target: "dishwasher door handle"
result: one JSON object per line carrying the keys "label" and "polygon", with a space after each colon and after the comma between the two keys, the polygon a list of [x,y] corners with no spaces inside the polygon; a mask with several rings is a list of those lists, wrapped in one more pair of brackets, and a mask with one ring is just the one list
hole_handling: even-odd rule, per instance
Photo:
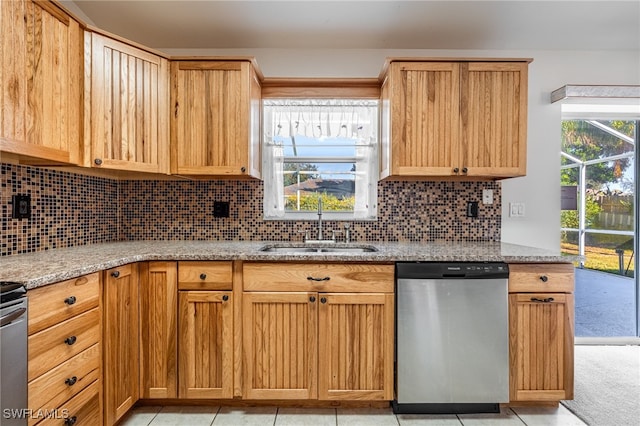
{"label": "dishwasher door handle", "polygon": [[20,308],[16,310],[7,314],[7,315],[1,317],[0,320],[0,327],[10,324],[11,322],[25,314],[27,309],[25,308]]}

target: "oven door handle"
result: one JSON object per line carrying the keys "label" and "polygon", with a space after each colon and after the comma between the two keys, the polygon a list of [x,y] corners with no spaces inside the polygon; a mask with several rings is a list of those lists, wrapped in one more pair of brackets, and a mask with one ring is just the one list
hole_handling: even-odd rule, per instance
{"label": "oven door handle", "polygon": [[0,320],[0,327],[2,327],[11,323],[11,322],[25,314],[27,310],[26,308],[20,308],[16,310],[7,314],[7,315],[1,317]]}

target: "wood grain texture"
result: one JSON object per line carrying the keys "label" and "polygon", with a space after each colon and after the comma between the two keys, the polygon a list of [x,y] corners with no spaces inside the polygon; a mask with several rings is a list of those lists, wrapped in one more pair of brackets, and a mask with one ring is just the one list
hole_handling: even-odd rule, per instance
{"label": "wood grain texture", "polygon": [[[82,426],[99,426],[103,424],[100,397],[100,381],[94,381],[93,383],[74,397],[65,403],[59,409],[62,413],[64,409],[68,414],[68,418],[75,418],[75,425]],[[67,426],[66,419],[53,416],[42,421],[37,425],[54,426]]]}
{"label": "wood grain texture", "polygon": [[573,264],[568,263],[566,264],[509,264],[509,293],[536,292],[548,292],[571,293],[574,291],[575,284]]}
{"label": "wood grain texture", "polygon": [[72,279],[51,285],[38,288],[28,291],[29,306],[28,333],[31,335],[98,306],[100,297],[99,272]]}
{"label": "wood grain texture", "polygon": [[129,264],[120,267],[105,271],[103,280],[104,284],[104,349],[103,364],[105,373],[104,378],[104,422],[109,425],[113,424],[123,416],[133,405],[138,400],[139,390],[139,368],[138,313],[138,264]]}
{"label": "wood grain texture", "polygon": [[320,293],[319,328],[318,387],[319,399],[370,400],[393,400],[394,303],[393,293],[383,294],[352,294]]}
{"label": "wood grain texture", "polygon": [[179,385],[178,394],[180,398],[231,398],[233,394],[233,298],[231,292],[198,291],[180,291],[179,296]]}
{"label": "wood grain texture", "polygon": [[561,293],[515,293],[509,295],[510,329],[510,401],[557,401],[571,398],[573,394],[573,295]]}
{"label": "wood grain texture", "polygon": [[[101,354],[101,348],[99,344],[95,344],[67,361],[28,383],[28,406],[35,411],[42,409],[51,409],[59,406],[77,394],[93,382],[99,379],[100,373],[99,367]],[[38,419],[32,417],[28,424],[35,424]],[[66,380],[75,380],[67,384]]]}
{"label": "wood grain texture", "polygon": [[178,263],[178,290],[231,290],[233,286],[233,269],[231,261],[182,261]]}
{"label": "wood grain texture", "polygon": [[186,61],[172,63],[171,88],[172,111],[171,120],[171,172],[175,174],[194,175],[251,176],[259,177],[259,163],[253,156],[259,155],[255,132],[259,124],[254,121],[260,118],[256,109],[259,98],[256,88],[260,85],[250,61],[204,61],[200,62]]}
{"label": "wood grain texture", "polygon": [[[100,314],[98,309],[96,308],[43,330],[28,337],[28,379],[33,380],[100,341]],[[66,338],[71,338],[72,344],[65,342]]]}
{"label": "wood grain texture", "polygon": [[234,314],[233,337],[234,341],[233,370],[234,374],[233,381],[233,397],[236,398],[242,397],[243,393],[243,373],[244,369],[243,364],[243,290],[243,261],[238,260],[233,262],[233,304]]}
{"label": "wood grain texture", "polygon": [[36,157],[56,163],[79,164],[81,159],[82,91],[81,77],[82,69],[82,32],[79,24],[51,2],[25,0],[2,2],[3,40],[3,64],[0,78],[3,82],[2,111],[0,115],[2,134],[0,149],[18,154]]}
{"label": "wood grain texture", "polygon": [[[113,39],[95,33],[91,35],[90,83],[90,113],[86,115],[85,120],[89,120],[90,125],[84,125],[91,130],[91,166],[124,170],[142,171],[153,173],[168,173],[169,137],[168,107],[169,103],[169,65],[166,59]],[[100,164],[96,164],[95,159],[101,160]]]}
{"label": "wood grain texture", "polygon": [[[369,264],[325,263],[271,263],[245,262],[243,268],[244,291],[311,291],[334,292],[393,292],[394,264]],[[321,279],[321,281],[310,280],[309,278]]]}
{"label": "wood grain texture", "polygon": [[139,264],[140,282],[140,397],[145,399],[164,398],[177,398],[177,262],[143,262]]}
{"label": "wood grain texture", "polygon": [[243,297],[244,379],[244,388],[243,397],[247,399],[317,399],[317,326],[318,322],[317,311],[318,300],[317,293],[296,293],[244,292]]}

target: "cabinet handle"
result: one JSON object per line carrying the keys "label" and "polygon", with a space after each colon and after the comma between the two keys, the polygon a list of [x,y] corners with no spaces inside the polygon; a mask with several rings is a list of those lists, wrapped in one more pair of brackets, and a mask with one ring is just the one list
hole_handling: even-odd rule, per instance
{"label": "cabinet handle", "polygon": [[68,378],[65,380],[65,384],[67,384],[69,386],[73,386],[77,381],[77,377],[75,376]]}
{"label": "cabinet handle", "polygon": [[205,280],[207,277],[208,276],[204,273],[201,273],[199,277],[201,280]]}
{"label": "cabinet handle", "polygon": [[68,305],[72,305],[76,303],[76,298],[75,296],[71,296],[64,299],[64,303]]}
{"label": "cabinet handle", "polygon": [[328,301],[327,300],[325,297],[322,297],[320,300],[321,303],[324,304]]}
{"label": "cabinet handle", "polygon": [[64,422],[64,425],[67,426],[74,426],[77,421],[77,417],[75,416],[71,416],[73,417],[66,418]]}
{"label": "cabinet handle", "polygon": [[117,278],[120,276],[120,272],[116,270],[117,271],[112,272],[111,275],[112,277]]}
{"label": "cabinet handle", "polygon": [[312,281],[329,281],[330,279],[330,277],[328,276],[320,278],[313,277],[308,275],[307,280]]}
{"label": "cabinet handle", "polygon": [[541,281],[546,283],[548,281],[548,277],[546,275],[542,275],[541,277],[540,275],[540,279]]}
{"label": "cabinet handle", "polygon": [[77,339],[77,337],[75,336],[70,336],[64,340],[65,343],[70,346],[76,343]]}
{"label": "cabinet handle", "polygon": [[463,171],[461,172],[466,174],[468,171],[469,170],[465,167],[461,170]]}
{"label": "cabinet handle", "polygon": [[314,302],[316,301],[316,298],[313,296],[312,295],[309,299],[309,301],[313,303]]}
{"label": "cabinet handle", "polygon": [[453,172],[457,174],[458,172],[459,174],[459,167],[458,169],[457,167],[453,169]]}
{"label": "cabinet handle", "polygon": [[94,159],[94,164],[98,166],[102,165],[103,161],[101,160],[103,159],[97,158]]}
{"label": "cabinet handle", "polygon": [[246,171],[246,167],[242,166],[244,167],[240,167],[242,168],[240,169],[242,173],[245,173]]}
{"label": "cabinet handle", "polygon": [[179,103],[177,102],[176,101],[174,111],[174,115],[177,119],[178,116],[179,108]]}
{"label": "cabinet handle", "polygon": [[228,301],[229,297],[229,296],[225,294],[225,295],[222,296],[222,300],[224,301]]}
{"label": "cabinet handle", "polygon": [[550,298],[552,297],[548,298],[541,299],[537,298],[531,298],[531,302],[549,303],[554,301],[554,298]]}

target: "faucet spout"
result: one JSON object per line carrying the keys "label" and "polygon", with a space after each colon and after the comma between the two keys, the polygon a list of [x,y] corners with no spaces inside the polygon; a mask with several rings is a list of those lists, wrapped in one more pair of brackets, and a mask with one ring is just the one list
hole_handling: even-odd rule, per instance
{"label": "faucet spout", "polygon": [[318,234],[317,239],[319,240],[323,240],[322,218],[322,198],[318,196]]}

